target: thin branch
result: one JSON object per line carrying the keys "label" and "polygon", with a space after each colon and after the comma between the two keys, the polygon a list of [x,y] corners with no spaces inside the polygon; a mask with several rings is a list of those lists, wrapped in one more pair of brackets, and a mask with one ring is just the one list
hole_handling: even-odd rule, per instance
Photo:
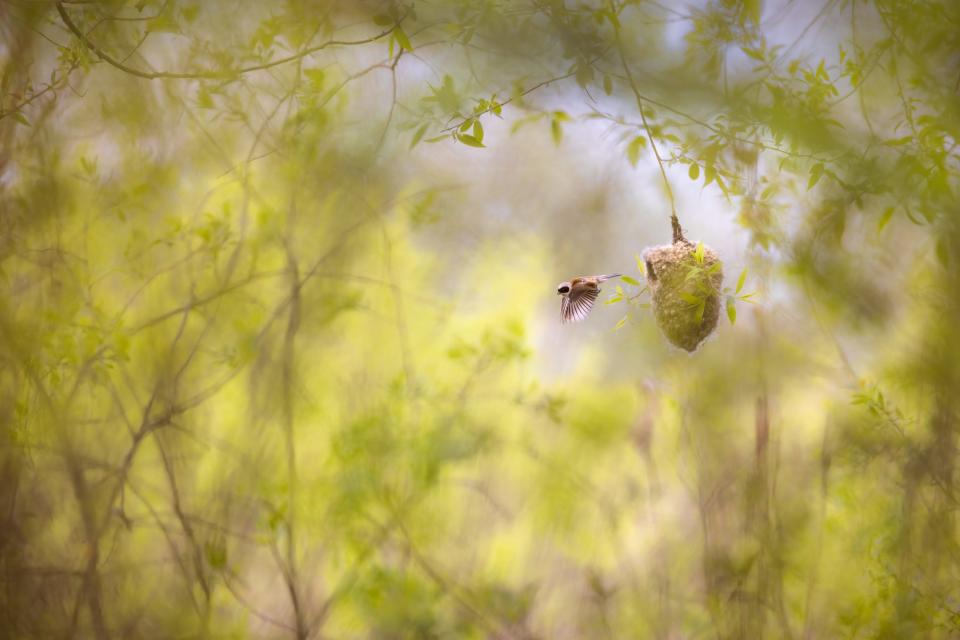
{"label": "thin branch", "polygon": [[465,612],[470,615],[489,632],[498,638],[512,639],[517,636],[498,619],[488,614],[472,602],[472,598],[467,590],[447,577],[425,556],[418,550],[404,524],[402,518],[397,518],[398,529],[402,536],[404,544],[409,555],[426,575]]}
{"label": "thin branch", "polygon": [[142,492],[135,487],[133,483],[128,482],[127,486],[132,494],[139,499],[150,514],[166,541],[169,548],[170,556],[178,567],[183,577],[184,585],[184,591],[189,597],[196,612],[200,615],[201,609],[196,597],[193,587],[193,582],[189,568],[180,554],[178,546],[173,534],[164,522],[159,513]]}
{"label": "thin branch", "polygon": [[[278,564],[283,572],[294,613],[297,638],[305,640],[310,634],[305,620],[298,582],[296,542],[296,518],[298,491],[298,478],[296,460],[296,437],[293,392],[296,353],[295,346],[297,334],[301,323],[301,282],[299,272],[299,265],[293,251],[287,241],[287,268],[290,280],[290,300],[286,330],[284,335],[282,368],[284,435],[287,460],[287,491],[288,497],[286,549],[285,565],[274,548]],[[291,203],[291,211],[288,221],[291,227],[296,215],[296,200]]]}
{"label": "thin branch", "polygon": [[149,319],[130,329],[130,334],[133,335],[186,311],[191,311],[212,302],[233,291],[244,287],[262,278],[280,277],[287,274],[286,270],[279,269],[252,274],[244,279],[224,287],[219,290],[201,298],[196,298],[186,304]]}
{"label": "thin branch", "polygon": [[[543,81],[527,89],[516,95],[498,103],[498,106],[502,107],[541,88],[574,76],[576,72],[571,72]],[[495,108],[492,106],[469,116],[472,118],[478,118],[491,112]],[[466,119],[463,119],[456,124],[447,127],[441,130],[442,134],[459,128]]]}
{"label": "thin branch", "polygon": [[376,146],[378,152],[382,147],[393,119],[396,107],[398,89],[397,82],[396,68],[405,50],[401,47],[399,52],[390,67],[391,75],[391,99],[387,117],[380,136]]}
{"label": "thin branch", "polygon": [[234,598],[245,608],[252,614],[259,619],[275,626],[294,632],[297,630],[284,622],[273,618],[257,610],[251,603],[247,601],[239,591],[235,589],[228,578],[228,574],[224,574],[224,585]]}
{"label": "thin branch", "polygon": [[134,76],[146,79],[227,79],[250,72],[268,69],[301,59],[318,51],[334,46],[346,46],[367,44],[381,39],[389,35],[398,28],[402,18],[393,26],[371,37],[353,41],[332,39],[288,56],[260,64],[228,70],[192,72],[158,71],[152,72],[131,67],[111,56],[88,38],[77,26],[64,8],[62,0],[56,3],[57,10],[66,27],[80,40],[83,45],[105,62],[118,69]]}
{"label": "thin branch", "polygon": [[71,74],[78,67],[78,63],[72,63],[60,77],[56,78],[42,89],[25,98],[20,102],[15,104],[8,109],[4,110],[0,110],[0,120],[21,111],[21,109],[49,92],[57,90],[67,83]]}
{"label": "thin branch", "polygon": [[[620,32],[619,20],[612,20],[614,34],[620,59],[629,84],[634,94],[643,125],[659,167],[671,208],[671,222],[673,242],[688,242],[683,235],[682,229],[677,215],[674,194],[665,170],[663,160],[658,150],[644,111],[644,102],[626,59]],[[617,13],[615,4],[611,0],[611,12]]]}
{"label": "thin branch", "polygon": [[[201,545],[198,541],[190,522],[183,509],[173,463],[164,446],[161,438],[156,438],[157,446],[160,453],[169,487],[173,511],[189,544],[194,568],[195,580],[199,584],[204,596],[204,606],[202,612],[194,599],[199,614],[203,616],[205,629],[209,621],[212,589],[204,570],[204,559]],[[189,577],[189,573],[184,570],[185,576]]]}
{"label": "thin branch", "polygon": [[[689,113],[655,99],[644,93],[640,93],[641,99],[645,102],[675,114],[724,138],[728,141],[752,146],[762,150],[774,152],[788,157],[813,160],[824,162],[835,162],[836,159],[825,158],[814,154],[795,152],[751,138],[745,138],[719,128]],[[605,112],[595,110],[591,113],[599,114],[612,121],[622,124],[638,125],[625,121]],[[607,72],[613,77],[629,81],[627,77],[614,72]]]}

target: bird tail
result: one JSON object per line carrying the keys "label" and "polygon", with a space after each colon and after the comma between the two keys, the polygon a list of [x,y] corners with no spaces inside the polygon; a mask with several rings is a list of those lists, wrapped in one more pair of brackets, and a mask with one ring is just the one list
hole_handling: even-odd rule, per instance
{"label": "bird tail", "polygon": [[622,276],[623,275],[619,273],[616,273],[612,274],[602,275],[597,277],[598,281],[599,282],[603,282],[610,279],[617,278]]}

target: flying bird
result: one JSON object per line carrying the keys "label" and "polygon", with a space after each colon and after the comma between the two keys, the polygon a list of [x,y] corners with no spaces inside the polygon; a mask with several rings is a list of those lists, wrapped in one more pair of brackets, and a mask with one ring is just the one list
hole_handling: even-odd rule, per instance
{"label": "flying bird", "polygon": [[610,279],[619,277],[623,274],[614,274],[576,277],[569,281],[563,282],[558,285],[557,293],[562,296],[561,307],[561,319],[563,323],[578,322],[586,318],[599,294],[600,290],[599,284]]}

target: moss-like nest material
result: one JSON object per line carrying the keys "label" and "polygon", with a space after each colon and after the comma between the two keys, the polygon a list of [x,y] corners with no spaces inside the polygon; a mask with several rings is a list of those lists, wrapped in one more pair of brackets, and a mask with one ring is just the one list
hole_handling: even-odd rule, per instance
{"label": "moss-like nest material", "polygon": [[673,244],[651,247],[644,252],[648,283],[651,290],[654,315],[658,326],[672,344],[689,352],[695,351],[702,341],[712,333],[717,325],[720,307],[720,293],[723,279],[722,264],[714,251],[703,245],[699,261],[697,255],[697,246],[682,240]]}

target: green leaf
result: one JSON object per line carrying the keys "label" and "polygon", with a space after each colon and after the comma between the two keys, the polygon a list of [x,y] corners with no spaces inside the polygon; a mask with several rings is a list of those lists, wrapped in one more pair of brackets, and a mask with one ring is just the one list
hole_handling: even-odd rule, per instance
{"label": "green leaf", "polygon": [[688,173],[690,179],[695,181],[699,178],[700,172],[700,166],[696,163],[692,163],[689,168]]}
{"label": "green leaf", "polygon": [[937,239],[936,248],[936,255],[938,260],[945,269],[949,266],[949,257],[950,259],[949,250],[945,238],[941,237]]}
{"label": "green leaf", "polygon": [[620,24],[618,16],[616,12],[612,10],[608,10],[603,12],[604,16],[608,19],[611,25],[615,29],[620,29]]}
{"label": "green leaf", "polygon": [[914,136],[910,135],[899,138],[887,140],[882,143],[887,146],[900,146],[905,145],[912,141]]}
{"label": "green leaf", "polygon": [[326,75],[325,69],[312,68],[310,69],[305,69],[303,73],[308,79],[312,89],[320,89],[324,86]]}
{"label": "green leaf", "polygon": [[702,265],[704,262],[704,250],[705,252],[704,246],[702,242],[698,242],[697,246],[695,250],[694,256],[697,263]]}
{"label": "green leaf", "polygon": [[12,116],[17,122],[26,126],[30,126],[30,122],[23,113],[18,111],[12,114]]}
{"label": "green leaf", "polygon": [[747,269],[744,269],[740,275],[737,282],[735,290],[735,294],[739,294],[745,284],[745,280],[747,276]]}
{"label": "green leaf", "polygon": [[822,176],[824,172],[824,165],[821,163],[817,163],[811,168],[810,177],[808,184],[808,190],[812,189],[818,182]]}
{"label": "green leaf", "polygon": [[594,73],[593,67],[588,64],[580,64],[577,68],[575,75],[575,81],[583,88],[585,88],[593,81]]}
{"label": "green leaf", "polygon": [[534,114],[524,117],[516,119],[511,126],[511,134],[516,133],[521,128],[526,125],[543,119],[544,114]]}
{"label": "green leaf", "polygon": [[475,119],[473,126],[473,137],[482,142],[484,137],[484,131],[479,119]]}
{"label": "green leaf", "polygon": [[685,291],[680,291],[679,296],[686,302],[691,305],[698,305],[703,301],[700,297]]}
{"label": "green leaf", "polygon": [[95,158],[93,160],[89,159],[85,156],[81,156],[79,160],[82,170],[88,175],[92,176],[96,174],[97,170],[97,162]]}
{"label": "green leaf", "polygon": [[886,209],[881,216],[878,225],[878,232],[882,231],[892,218],[896,208],[891,206]]}
{"label": "green leaf", "polygon": [[473,122],[473,118],[468,118],[462,122],[458,129],[458,131],[462,133],[467,131],[472,126]]}
{"label": "green leaf", "polygon": [[612,78],[608,75],[604,75],[603,82],[603,86],[604,92],[608,95],[612,94],[613,87]]}
{"label": "green leaf", "polygon": [[636,136],[630,143],[627,148],[627,156],[631,165],[635,167],[639,159],[640,150],[646,145],[647,139],[643,136]]}
{"label": "green leaf", "polygon": [[629,276],[621,276],[621,280],[626,283],[635,286],[639,286],[640,284],[637,280]]}
{"label": "green leaf", "polygon": [[635,258],[638,270],[638,271],[646,276],[646,267],[645,263],[639,254],[635,254]]}
{"label": "green leaf", "polygon": [[731,325],[735,324],[736,320],[737,313],[735,303],[735,298],[732,296],[726,296],[726,310],[729,321]]}
{"label": "green leaf", "polygon": [[466,134],[461,134],[456,137],[459,141],[469,146],[481,148],[486,146],[480,141],[473,136]]}
{"label": "green leaf", "polygon": [[616,325],[615,324],[614,330],[618,330],[624,326],[626,324],[628,317],[626,314],[625,316],[620,319]]}
{"label": "green leaf", "polygon": [[227,553],[226,546],[222,543],[215,543],[207,542],[205,545],[206,557],[210,566],[216,569],[222,569],[226,567],[227,561]]}
{"label": "green leaf", "polygon": [[702,322],[704,317],[705,311],[706,300],[703,298],[697,306],[695,313],[695,318],[698,323]]}
{"label": "green leaf", "polygon": [[551,134],[554,142],[557,146],[561,143],[563,134],[562,127],[559,120],[555,116],[551,121]]}
{"label": "green leaf", "polygon": [[373,16],[372,20],[376,25],[381,26],[387,26],[393,24],[394,21],[387,15],[383,14],[378,14]]}
{"label": "green leaf", "polygon": [[717,185],[721,190],[725,196],[729,198],[729,190],[722,178],[719,172],[715,177],[715,181]]}
{"label": "green leaf", "polygon": [[407,35],[402,28],[398,25],[394,31],[394,36],[398,44],[404,49],[411,52],[413,51],[413,47]]}
{"label": "green leaf", "polygon": [[819,64],[816,71],[816,76],[825,80],[829,80],[829,76],[825,68],[825,60],[822,59]]}
{"label": "green leaf", "polygon": [[412,149],[419,143],[425,134],[428,128],[429,124],[424,124],[418,128],[413,137],[409,148]]}
{"label": "green leaf", "polygon": [[443,134],[438,136],[427,139],[423,142],[428,143],[434,143],[442,141],[451,137],[451,134]]}
{"label": "green leaf", "polygon": [[153,19],[147,22],[146,30],[151,33],[159,33],[164,32],[179,33],[180,29],[176,20],[170,12],[165,11]]}
{"label": "green leaf", "polygon": [[910,221],[916,225],[920,226],[924,226],[924,221],[916,217],[912,210],[909,206],[906,206],[905,211],[906,216]]}

